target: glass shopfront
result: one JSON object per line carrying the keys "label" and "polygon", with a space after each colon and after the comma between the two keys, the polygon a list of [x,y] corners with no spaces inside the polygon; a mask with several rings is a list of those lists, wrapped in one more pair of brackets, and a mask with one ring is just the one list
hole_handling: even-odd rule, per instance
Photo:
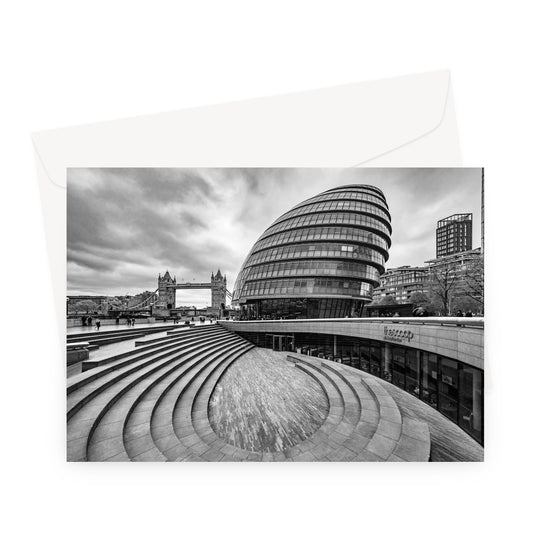
{"label": "glass shopfront", "polygon": [[400,345],[350,337],[307,333],[281,334],[247,333],[238,333],[257,345],[278,351],[291,351],[342,363],[364,371],[385,380],[406,391],[437,410],[457,424],[466,432],[483,445],[483,371],[468,365],[440,355]]}

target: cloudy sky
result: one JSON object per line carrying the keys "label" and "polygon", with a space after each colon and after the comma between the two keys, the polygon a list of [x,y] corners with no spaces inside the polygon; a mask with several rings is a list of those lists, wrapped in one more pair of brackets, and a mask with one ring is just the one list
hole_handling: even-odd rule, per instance
{"label": "cloudy sky", "polygon": [[[263,231],[279,216],[301,201],[327,189],[343,184],[360,183],[378,186],[386,195],[392,218],[393,235],[388,266],[419,265],[435,256],[435,232],[437,220],[456,213],[472,212],[474,219],[474,247],[480,246],[481,174],[479,169],[351,169],[69,169],[67,192],[67,254],[68,294],[134,295],[145,290],[156,290],[158,274],[168,269],[180,281],[208,281],[212,272],[219,268],[227,277],[230,292],[243,261],[249,250]],[[210,303],[210,291],[178,291],[178,305],[204,306]]]}

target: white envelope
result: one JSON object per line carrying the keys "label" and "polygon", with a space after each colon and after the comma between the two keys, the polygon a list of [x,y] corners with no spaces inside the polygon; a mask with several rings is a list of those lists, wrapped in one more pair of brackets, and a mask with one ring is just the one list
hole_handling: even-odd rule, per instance
{"label": "white envelope", "polygon": [[437,167],[460,166],[461,162],[449,71],[434,72],[238,102],[34,133],[33,138],[58,320],[61,335],[65,335],[66,261],[66,168],[73,167],[349,167],[358,165],[400,167]]}

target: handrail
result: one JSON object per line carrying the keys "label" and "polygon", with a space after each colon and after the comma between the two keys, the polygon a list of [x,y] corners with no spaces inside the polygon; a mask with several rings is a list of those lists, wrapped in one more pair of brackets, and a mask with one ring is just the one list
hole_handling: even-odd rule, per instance
{"label": "handrail", "polygon": [[367,318],[345,318],[333,319],[329,318],[323,319],[292,319],[258,320],[237,320],[237,322],[252,323],[268,323],[291,322],[299,323],[306,322],[320,323],[327,322],[336,322],[334,323],[344,322],[356,324],[359,323],[376,323],[395,324],[418,325],[431,325],[454,326],[459,326],[471,328],[479,328],[484,329],[484,318],[476,317],[382,317],[376,318],[369,317]]}

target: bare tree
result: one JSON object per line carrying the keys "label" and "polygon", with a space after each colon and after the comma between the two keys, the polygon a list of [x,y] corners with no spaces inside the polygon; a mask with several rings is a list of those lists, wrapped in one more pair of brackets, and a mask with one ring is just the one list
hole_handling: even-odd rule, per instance
{"label": "bare tree", "polygon": [[481,256],[471,261],[466,267],[463,277],[464,294],[483,306],[484,304],[484,262],[482,254]]}
{"label": "bare tree", "polygon": [[431,268],[430,273],[430,278],[429,282],[431,295],[435,301],[442,310],[444,315],[449,315],[451,310],[451,302],[454,295],[458,280],[456,270],[453,264],[446,264],[438,265]]}

